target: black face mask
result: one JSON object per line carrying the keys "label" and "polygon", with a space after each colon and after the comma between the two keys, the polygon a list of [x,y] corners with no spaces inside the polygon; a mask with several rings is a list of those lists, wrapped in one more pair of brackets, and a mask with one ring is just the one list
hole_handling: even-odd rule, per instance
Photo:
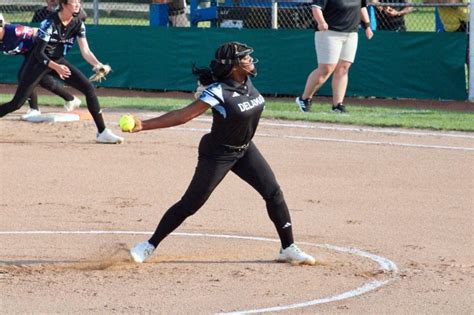
{"label": "black face mask", "polygon": [[255,66],[254,68],[250,73],[249,71],[249,75],[253,78],[255,78],[257,75],[257,69]]}
{"label": "black face mask", "polygon": [[252,77],[253,78],[257,76],[257,70],[255,66],[254,69],[250,71],[249,71],[245,69],[241,66],[240,66],[244,71],[248,73],[248,75]]}
{"label": "black face mask", "polygon": [[[244,69],[248,74],[250,76],[253,78],[257,76],[257,68],[255,66],[259,61],[259,60],[255,58],[252,62],[254,66],[254,69],[250,71],[248,71]],[[241,65],[239,66],[242,68],[244,68]]]}

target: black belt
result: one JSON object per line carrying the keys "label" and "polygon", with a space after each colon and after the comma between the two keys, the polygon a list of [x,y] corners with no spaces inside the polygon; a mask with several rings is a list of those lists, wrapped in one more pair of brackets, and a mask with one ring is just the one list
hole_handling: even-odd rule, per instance
{"label": "black belt", "polygon": [[221,145],[227,153],[228,152],[240,152],[244,151],[248,148],[249,144],[248,143],[241,146],[234,146],[230,145],[222,144]]}

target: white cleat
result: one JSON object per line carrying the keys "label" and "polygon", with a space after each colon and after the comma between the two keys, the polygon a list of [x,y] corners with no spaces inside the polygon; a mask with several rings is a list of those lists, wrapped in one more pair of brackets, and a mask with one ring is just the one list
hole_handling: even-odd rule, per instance
{"label": "white cleat", "polygon": [[73,100],[69,101],[66,101],[64,105],[64,109],[68,112],[70,112],[74,110],[79,107],[80,107],[81,103],[82,103],[80,99],[75,96],[74,96]]}
{"label": "white cleat", "polygon": [[152,255],[155,249],[155,247],[147,241],[146,241],[139,243],[132,248],[130,250],[130,254],[134,262],[141,263],[142,263]]}
{"label": "white cleat", "polygon": [[315,258],[299,249],[295,244],[293,244],[288,247],[284,249],[280,249],[280,251],[277,260],[279,262],[286,262],[290,263],[294,265],[314,265],[316,262]]}
{"label": "white cleat", "polygon": [[122,137],[116,136],[112,131],[108,129],[103,129],[105,130],[101,133],[97,133],[96,140],[97,143],[112,144],[120,144],[124,142],[124,138]]}
{"label": "white cleat", "polygon": [[21,116],[21,119],[24,120],[28,120],[29,118],[41,115],[41,112],[39,110],[33,109],[30,108],[27,112],[27,113]]}

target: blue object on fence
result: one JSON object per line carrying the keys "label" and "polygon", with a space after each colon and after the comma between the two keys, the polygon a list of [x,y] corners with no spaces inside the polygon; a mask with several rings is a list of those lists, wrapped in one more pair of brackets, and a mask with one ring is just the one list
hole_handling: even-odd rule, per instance
{"label": "blue object on fence", "polygon": [[149,18],[150,22],[150,26],[168,26],[169,18],[169,8],[167,3],[152,3],[154,4],[150,4],[150,13]]}
{"label": "blue object on fence", "polygon": [[436,32],[444,32],[444,28],[443,24],[439,15],[438,7],[436,7],[435,10],[435,28]]}
{"label": "blue object on fence", "polygon": [[369,15],[371,24],[371,28],[373,31],[377,29],[377,23],[375,13],[375,7],[373,6],[369,6]]}
{"label": "blue object on fence", "polygon": [[198,22],[205,21],[210,21],[212,27],[215,27],[217,24],[217,0],[210,0],[210,7],[204,8],[198,8],[198,3],[199,5],[200,0],[191,0],[190,13],[191,26],[197,27]]}

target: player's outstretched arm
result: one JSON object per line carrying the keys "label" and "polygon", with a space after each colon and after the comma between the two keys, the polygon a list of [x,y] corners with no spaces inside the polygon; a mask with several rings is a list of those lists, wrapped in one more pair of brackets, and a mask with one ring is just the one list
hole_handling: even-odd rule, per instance
{"label": "player's outstretched arm", "polygon": [[189,105],[183,108],[171,111],[161,116],[146,120],[142,121],[135,117],[135,126],[132,132],[137,132],[147,130],[166,128],[183,124],[199,116],[205,112],[209,108],[208,104],[200,100],[196,100]]}

